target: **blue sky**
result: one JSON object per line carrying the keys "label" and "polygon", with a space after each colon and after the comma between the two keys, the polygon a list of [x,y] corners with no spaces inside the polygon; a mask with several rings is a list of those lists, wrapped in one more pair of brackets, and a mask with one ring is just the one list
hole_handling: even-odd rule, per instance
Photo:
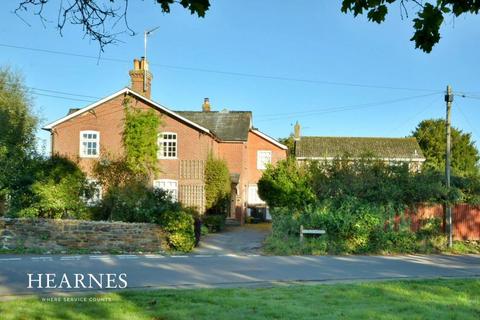
{"label": "blue sky", "polygon": [[[21,16],[31,25],[29,26],[12,13],[17,1],[10,1],[0,13],[0,64],[10,66],[23,73],[27,85],[34,88],[61,91],[95,97],[104,97],[130,84],[128,74],[133,58],[143,56],[143,30],[156,26],[161,26],[150,40],[148,54],[154,76],[152,99],[174,110],[200,110],[203,97],[209,97],[214,109],[251,110],[254,114],[254,125],[273,137],[287,137],[297,120],[301,123],[304,135],[347,136],[407,136],[421,119],[444,116],[445,108],[441,91],[450,83],[456,92],[467,92],[478,99],[456,97],[453,108],[453,124],[473,134],[475,141],[480,140],[480,130],[477,124],[480,120],[480,66],[479,61],[480,17],[473,16],[457,19],[448,18],[442,28],[442,39],[430,55],[416,49],[409,40],[413,32],[411,20],[401,20],[399,7],[394,4],[386,22],[380,25],[369,23],[365,17],[353,18],[340,12],[341,1],[284,1],[264,0],[226,1],[212,0],[212,6],[203,20],[178,7],[169,14],[162,14],[160,8],[151,1],[132,1],[128,18],[132,28],[139,33],[135,36],[121,35],[117,44],[106,47],[102,57],[120,59],[116,62],[5,47],[1,45],[26,47],[94,56],[99,54],[98,44],[82,38],[80,27],[67,25],[62,38],[55,29],[57,1],[48,10],[50,20],[44,28],[38,18],[27,12]],[[34,105],[44,124],[64,116],[69,108],[87,106],[88,102],[35,95]],[[48,139],[48,133],[39,131],[39,138]],[[76,96],[77,99],[94,100],[94,98]],[[35,93],[59,95],[45,91]],[[405,90],[375,87],[407,88]]]}

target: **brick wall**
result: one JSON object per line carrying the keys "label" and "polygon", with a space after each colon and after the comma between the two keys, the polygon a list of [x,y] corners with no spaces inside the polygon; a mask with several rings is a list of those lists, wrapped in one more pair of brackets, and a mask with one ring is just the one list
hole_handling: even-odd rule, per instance
{"label": "brick wall", "polygon": [[272,151],[272,164],[275,165],[278,161],[286,159],[287,151],[282,149],[268,141],[251,131],[250,131],[248,135],[248,162],[247,167],[249,168],[248,172],[247,183],[250,184],[256,184],[263,174],[263,170],[257,169],[257,152],[261,150]]}
{"label": "brick wall", "polygon": [[7,249],[19,249],[23,248],[44,250],[54,252],[84,249],[93,251],[106,252],[114,251],[129,252],[139,251],[146,252],[158,252],[166,249],[167,244],[165,238],[165,234],[159,226],[153,224],[139,223],[101,222],[77,220],[31,219],[18,219],[0,218],[0,248]]}

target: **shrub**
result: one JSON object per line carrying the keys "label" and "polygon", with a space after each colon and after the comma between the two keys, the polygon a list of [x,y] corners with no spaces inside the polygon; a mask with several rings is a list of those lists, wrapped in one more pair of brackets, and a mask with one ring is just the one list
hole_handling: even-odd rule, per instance
{"label": "shrub", "polygon": [[105,153],[99,160],[95,161],[93,168],[93,176],[105,191],[115,187],[124,186],[131,184],[135,184],[139,182],[146,183],[147,176],[141,173],[138,173],[131,169],[125,158],[117,158]]}
{"label": "shrub", "polygon": [[[427,170],[420,173],[410,172],[407,165],[392,166],[380,160],[366,156],[358,160],[342,159],[326,162],[310,162],[300,166],[292,159],[280,162],[276,167],[269,167],[264,173],[259,183],[259,195],[271,206],[272,224],[272,234],[269,241],[281,252],[287,251],[296,252],[315,251],[307,246],[302,249],[297,246],[295,240],[290,247],[290,239],[298,239],[300,226],[327,229],[327,251],[331,253],[360,253],[385,252],[389,253],[434,252],[445,249],[439,221],[424,221],[423,226],[417,234],[410,231],[411,222],[403,213],[407,207],[414,207],[419,203],[429,203],[452,204],[463,202],[474,204],[480,203],[480,180],[479,176],[459,177],[452,177],[452,187],[449,191],[445,186],[444,175],[439,172]],[[400,212],[400,224],[392,223]],[[286,241],[282,248],[281,241]],[[318,250],[323,253],[323,247]]]}
{"label": "shrub", "polygon": [[55,156],[49,159],[36,158],[28,160],[29,164],[26,166],[25,177],[18,181],[18,185],[11,190],[10,197],[10,206],[9,215],[17,217],[63,218],[70,218],[85,219],[89,218],[88,209],[81,195],[89,192],[89,187],[82,172],[74,162],[62,157]]}
{"label": "shrub", "polygon": [[205,187],[206,209],[206,213],[217,215],[221,214],[226,216],[230,203],[231,183],[230,174],[225,160],[215,158],[210,154],[208,157],[205,168]]}
{"label": "shrub", "polygon": [[310,186],[308,170],[304,167],[299,166],[293,158],[277,162],[276,167],[270,166],[267,167],[258,183],[258,192],[260,197],[271,207],[276,207],[301,208],[306,205],[313,203],[315,201],[315,197]]}
{"label": "shrub", "polygon": [[195,247],[195,243],[194,219],[190,212],[183,211],[170,211],[164,212],[161,216],[159,225],[160,223],[168,233],[167,239],[171,247],[175,250],[185,252],[189,252]]}
{"label": "shrub", "polygon": [[128,222],[137,222],[160,223],[161,214],[164,212],[172,212],[181,211],[183,207],[178,203],[173,201],[169,193],[160,189],[154,189],[147,186],[140,181],[119,187],[111,187],[104,196],[100,204],[96,209],[96,215],[95,216],[97,220],[112,220]]}
{"label": "shrub", "polygon": [[223,230],[225,226],[225,216],[223,215],[206,215],[202,216],[202,223],[208,228],[209,232],[219,232]]}
{"label": "shrub", "polygon": [[138,222],[155,223],[163,227],[167,234],[167,240],[170,246],[173,250],[184,251],[190,251],[194,246],[196,241],[195,239],[194,218],[197,214],[192,208],[183,208],[178,202],[174,202],[168,192],[160,189],[153,189],[146,186],[144,182],[139,182],[117,187],[113,187],[109,189],[99,205],[94,211],[94,217],[98,220],[109,220],[129,222]]}

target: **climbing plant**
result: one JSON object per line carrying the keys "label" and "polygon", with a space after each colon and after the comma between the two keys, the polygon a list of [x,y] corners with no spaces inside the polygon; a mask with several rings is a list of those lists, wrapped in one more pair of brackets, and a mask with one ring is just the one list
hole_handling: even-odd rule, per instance
{"label": "climbing plant", "polygon": [[146,175],[154,173],[158,170],[157,163],[157,153],[158,149],[157,140],[158,133],[161,122],[160,117],[152,110],[147,111],[132,107],[128,98],[124,100],[125,112],[125,126],[123,134],[123,142],[125,150],[125,158],[126,164],[130,170],[137,174],[141,174]]}

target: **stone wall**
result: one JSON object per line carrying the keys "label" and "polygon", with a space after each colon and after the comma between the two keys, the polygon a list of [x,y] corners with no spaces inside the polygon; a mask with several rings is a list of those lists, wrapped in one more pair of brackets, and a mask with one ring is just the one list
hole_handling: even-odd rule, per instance
{"label": "stone wall", "polygon": [[57,252],[79,251],[118,252],[158,252],[166,249],[167,244],[163,230],[155,224],[110,222],[98,221],[70,220],[38,219],[22,219],[0,218],[0,249],[23,249]]}

